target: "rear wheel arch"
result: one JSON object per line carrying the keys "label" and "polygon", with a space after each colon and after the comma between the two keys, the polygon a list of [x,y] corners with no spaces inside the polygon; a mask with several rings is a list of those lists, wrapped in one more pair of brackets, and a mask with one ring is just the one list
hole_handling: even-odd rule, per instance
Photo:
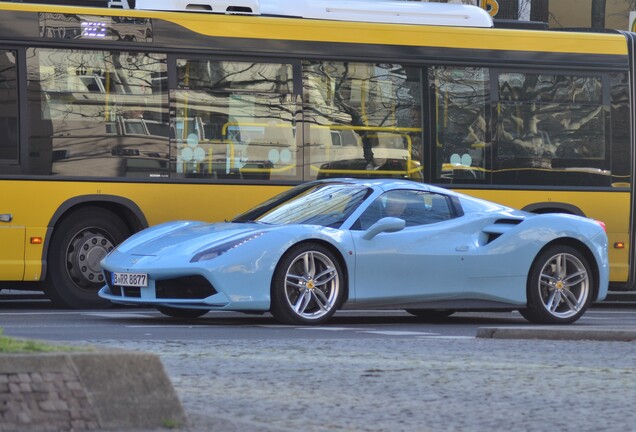
{"label": "rear wheel arch", "polygon": [[538,202],[527,205],[521,209],[524,211],[539,214],[559,213],[576,215],[579,216],[586,217],[583,211],[578,207],[574,205],[568,203],[556,202]]}
{"label": "rear wheel arch", "polygon": [[537,254],[529,269],[526,285],[526,306],[518,311],[529,321],[544,324],[566,324],[574,322],[580,318],[598,296],[598,288],[599,274],[596,261],[591,253],[584,244],[576,240],[570,239],[559,239],[545,245]]}
{"label": "rear wheel arch", "polygon": [[73,197],[61,204],[52,216],[47,227],[52,228],[62,220],[80,209],[87,207],[93,207],[102,208],[110,211],[118,216],[128,227],[132,234],[133,233],[148,227],[148,222],[143,212],[136,203],[129,199],[113,195],[85,195]]}
{"label": "rear wheel arch", "polygon": [[600,278],[600,273],[597,261],[591,250],[582,242],[576,239],[570,238],[559,238],[561,239],[556,239],[548,243],[540,250],[535,259],[550,247],[557,245],[569,246],[579,251],[583,255],[590,265],[593,278],[593,282],[592,301],[595,301],[598,297]]}

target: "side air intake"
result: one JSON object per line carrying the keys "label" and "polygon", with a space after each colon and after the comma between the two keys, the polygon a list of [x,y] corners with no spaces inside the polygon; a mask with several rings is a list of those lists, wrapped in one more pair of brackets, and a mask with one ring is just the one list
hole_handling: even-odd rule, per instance
{"label": "side air intake", "polygon": [[487,226],[482,229],[482,231],[486,236],[486,240],[485,244],[489,244],[498,238],[505,233],[511,230],[517,225],[522,222],[523,219],[499,219],[492,224]]}

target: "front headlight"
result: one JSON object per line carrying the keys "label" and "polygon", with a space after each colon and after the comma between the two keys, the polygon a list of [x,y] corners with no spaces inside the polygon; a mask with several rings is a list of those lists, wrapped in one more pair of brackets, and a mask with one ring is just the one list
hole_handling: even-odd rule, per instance
{"label": "front headlight", "polygon": [[209,248],[195,254],[193,258],[191,259],[190,263],[205,261],[213,259],[256,238],[262,236],[265,232],[257,232],[244,237],[232,240]]}

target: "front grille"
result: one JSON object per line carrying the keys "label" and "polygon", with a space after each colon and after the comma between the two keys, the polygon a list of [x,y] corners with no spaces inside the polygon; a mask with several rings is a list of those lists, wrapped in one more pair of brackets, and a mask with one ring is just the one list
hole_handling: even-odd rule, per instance
{"label": "front grille", "polygon": [[155,280],[155,286],[156,298],[161,299],[167,299],[171,298],[178,299],[203,299],[218,293],[205,277],[198,276],[192,276],[160,280]]}
{"label": "front grille", "polygon": [[[203,276],[189,276],[170,279],[158,280],[155,281],[155,298],[160,299],[203,299],[208,297],[217,293],[213,286]],[[112,285],[112,273],[104,270],[105,279],[110,291],[113,296],[135,298],[141,298],[141,288],[137,287],[121,286]]]}
{"label": "front grille", "polygon": [[123,297],[126,297],[141,298],[141,288],[139,287],[129,287],[123,286],[122,288],[121,286],[123,293]]}

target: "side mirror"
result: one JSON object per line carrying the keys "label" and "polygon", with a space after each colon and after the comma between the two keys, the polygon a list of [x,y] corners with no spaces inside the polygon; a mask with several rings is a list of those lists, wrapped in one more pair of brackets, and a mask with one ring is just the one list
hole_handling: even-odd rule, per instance
{"label": "side mirror", "polygon": [[362,238],[366,240],[370,240],[377,235],[383,232],[396,232],[400,231],[405,228],[406,223],[403,219],[392,217],[386,217],[381,219],[369,227],[363,235]]}

